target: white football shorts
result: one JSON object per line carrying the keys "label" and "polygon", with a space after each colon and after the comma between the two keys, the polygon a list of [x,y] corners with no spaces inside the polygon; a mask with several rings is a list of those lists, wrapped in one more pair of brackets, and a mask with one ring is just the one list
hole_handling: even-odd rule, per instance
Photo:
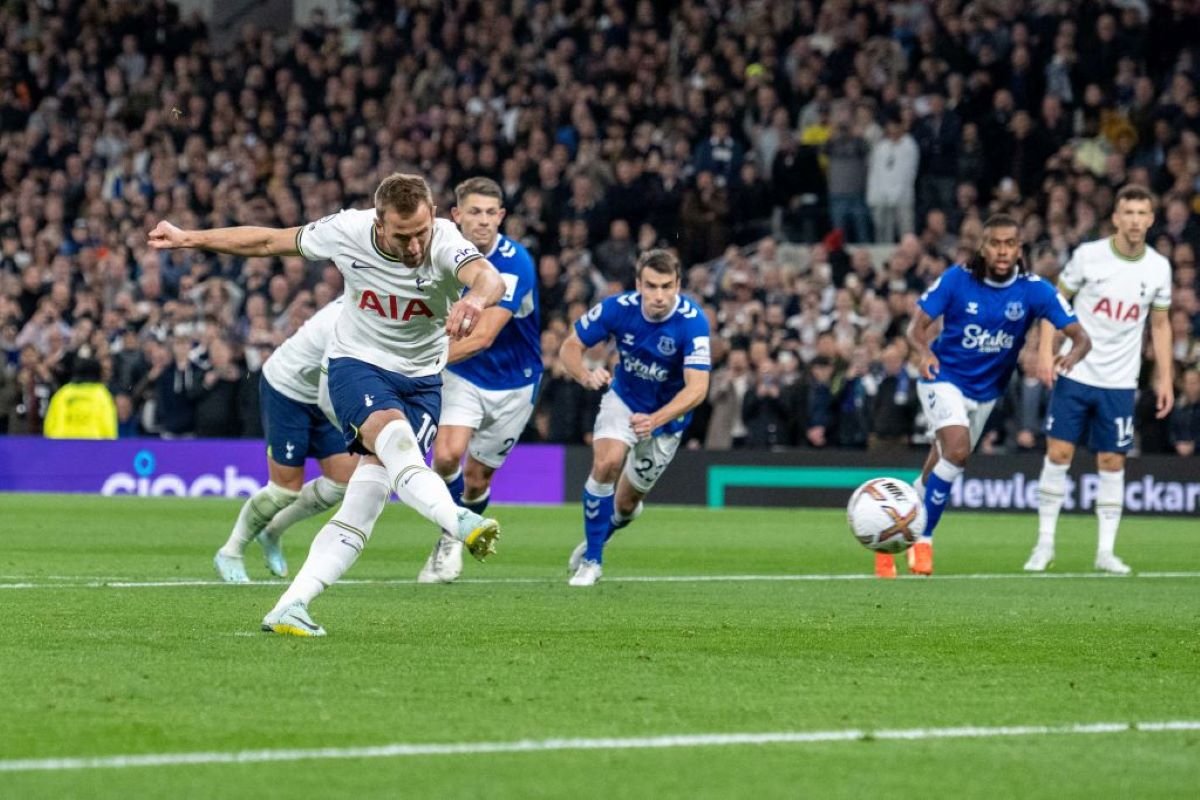
{"label": "white football shorts", "polygon": [[958,387],[948,382],[940,381],[929,383],[919,383],[918,390],[920,402],[932,433],[949,426],[963,426],[969,429],[971,451],[973,451],[981,436],[985,425],[996,403],[995,399],[983,402],[973,400],[964,396]]}
{"label": "white football shorts", "polygon": [[595,422],[593,439],[616,439],[631,447],[625,461],[624,472],[632,487],[642,494],[648,494],[673,459],[682,439],[682,432],[671,434],[662,434],[639,440],[631,428],[630,421],[633,413],[614,391],[610,390],[603,395]]}
{"label": "white football shorts", "polygon": [[442,403],[440,426],[459,426],[474,429],[468,448],[471,457],[490,468],[497,469],[502,465],[523,432],[534,409],[536,383],[515,389],[497,390],[482,389],[469,381],[447,370],[443,372]]}

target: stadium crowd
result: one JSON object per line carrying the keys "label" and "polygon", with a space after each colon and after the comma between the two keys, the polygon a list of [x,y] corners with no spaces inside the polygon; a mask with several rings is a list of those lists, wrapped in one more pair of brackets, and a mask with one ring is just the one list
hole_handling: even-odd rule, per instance
{"label": "stadium crowd", "polygon": [[[354,18],[333,22],[320,13],[283,36],[247,27],[227,52],[217,53],[201,20],[183,18],[167,0],[63,0],[0,5],[0,409],[0,432],[42,433],[53,395],[69,382],[106,384],[116,402],[119,436],[261,436],[256,382],[272,349],[343,289],[337,268],[296,258],[250,259],[147,249],[146,233],[162,218],[187,228],[245,224],[295,226],[348,207],[368,207],[379,179],[396,170],[424,174],[446,214],[457,182],[475,175],[493,176],[506,192],[506,234],[526,244],[538,265],[546,374],[529,440],[585,442],[597,400],[560,370],[555,359],[568,325],[593,302],[632,283],[636,254],[654,245],[675,247],[686,265],[685,291],[705,304],[714,332],[712,387],[688,435],[688,446],[906,448],[925,441],[914,392],[915,372],[903,332],[922,288],[978,247],[983,217],[1002,210],[1022,218],[1029,268],[1053,278],[1078,243],[1106,235],[1114,191],[1127,182],[1145,183],[1162,199],[1150,243],[1174,264],[1173,328],[1180,398],[1171,420],[1154,420],[1152,391],[1139,406],[1140,450],[1193,455],[1200,432],[1200,308],[1195,260],[1200,240],[1200,22],[1191,2],[1015,0],[725,2],[588,0],[412,2],[360,0]],[[1037,448],[1047,394],[1028,369],[1020,373],[990,424],[984,450]]]}

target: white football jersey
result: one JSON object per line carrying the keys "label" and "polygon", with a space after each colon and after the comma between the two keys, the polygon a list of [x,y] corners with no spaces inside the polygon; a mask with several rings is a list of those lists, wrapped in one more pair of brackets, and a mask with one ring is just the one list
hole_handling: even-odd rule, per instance
{"label": "white football jersey", "polygon": [[335,324],[344,304],[342,298],[337,298],[316,313],[274,351],[263,366],[263,373],[272,387],[289,398],[298,402],[313,404],[318,402],[318,389],[324,353],[331,339]]}
{"label": "white football jersey", "polygon": [[[1136,388],[1141,365],[1142,346],[1145,326],[1150,310],[1169,310],[1171,302],[1171,274],[1169,261],[1148,246],[1140,258],[1130,259],[1118,254],[1111,238],[1083,243],[1075,251],[1059,278],[1059,283],[1066,293],[1074,294],[1074,310],[1082,326],[1092,340],[1092,349],[1067,375],[1073,380],[1100,388]],[[1065,342],[1063,352],[1069,351],[1070,344]]]}
{"label": "white football jersey", "polygon": [[344,308],[337,320],[327,352],[328,358],[349,357],[415,378],[440,373],[447,361],[448,339],[443,328],[451,306],[461,295],[463,285],[456,276],[461,266],[483,257],[450,220],[435,219],[430,252],[424,264],[414,270],[380,251],[375,241],[375,209],[344,210],[303,227],[297,237],[297,248],[307,260],[331,260],[341,272],[345,280]]}

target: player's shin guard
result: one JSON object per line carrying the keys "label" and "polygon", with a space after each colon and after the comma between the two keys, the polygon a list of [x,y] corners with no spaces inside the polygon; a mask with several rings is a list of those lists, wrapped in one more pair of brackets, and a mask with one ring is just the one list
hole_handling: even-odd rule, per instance
{"label": "player's shin guard", "polygon": [[452,477],[448,478],[442,477],[445,483],[455,504],[459,505],[463,505],[463,494],[465,490],[465,482],[464,473],[461,465]]}
{"label": "player's shin guard", "polygon": [[486,509],[490,502],[490,486],[480,496],[468,499],[464,496],[459,504],[481,516]]}
{"label": "player's shin guard", "polygon": [[267,534],[278,537],[288,528],[296,523],[334,507],[341,502],[347,490],[347,485],[330,479],[324,476],[320,476],[304,484],[296,501],[278,513],[265,528]]}
{"label": "player's shin guard", "polygon": [[387,424],[375,440],[375,453],[386,469],[392,489],[402,501],[443,530],[454,531],[458,528],[458,508],[447,485],[438,474],[426,466],[413,430],[406,420],[396,420]]}
{"label": "player's shin guard", "polygon": [[1097,551],[1098,555],[1112,554],[1123,510],[1124,488],[1124,470],[1116,471],[1100,471],[1096,502],[1096,513],[1098,520],[1098,542]]}
{"label": "player's shin guard", "polygon": [[602,484],[589,477],[586,482],[583,494],[584,516],[584,529],[587,545],[584,558],[598,563],[602,562],[602,551],[611,529],[611,520],[614,509],[614,483]]}
{"label": "player's shin guard", "polygon": [[341,508],[315,537],[304,565],[276,605],[276,610],[284,608],[297,601],[307,604],[341,577],[353,564],[371,536],[374,524],[384,508],[390,493],[388,474],[382,467],[372,464],[360,464],[348,484]]}
{"label": "player's shin guard", "polygon": [[931,538],[949,499],[950,490],[954,482],[964,469],[943,458],[937,462],[927,479],[924,503],[927,514],[926,528],[923,537],[927,539]]}
{"label": "player's shin guard", "polygon": [[1038,504],[1038,548],[1054,548],[1057,522],[1065,499],[1069,464],[1056,464],[1046,457],[1039,477]]}
{"label": "player's shin guard", "polygon": [[300,497],[300,493],[280,486],[269,481],[266,486],[247,499],[240,511],[234,527],[226,543],[220,550],[226,556],[241,557],[244,553],[246,546],[283,510],[295,502]]}

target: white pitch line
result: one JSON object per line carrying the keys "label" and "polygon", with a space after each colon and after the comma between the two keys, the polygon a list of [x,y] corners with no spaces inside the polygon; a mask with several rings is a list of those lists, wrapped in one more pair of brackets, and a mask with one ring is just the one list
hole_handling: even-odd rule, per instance
{"label": "white pitch line", "polygon": [[[0,589],[33,589],[106,588],[114,589],[237,586],[281,586],[287,583],[282,580],[261,580],[243,584],[230,584],[214,579],[165,579],[145,580],[123,579],[97,579],[90,576],[78,576],[78,582],[39,583],[31,579],[24,579],[16,583],[0,583]],[[909,575],[899,576],[897,580],[904,582],[924,582],[1006,580],[1106,580],[1200,578],[1200,571],[1173,571],[1169,572],[1138,572],[1126,577],[1097,572],[1071,573],[1004,573],[940,574],[932,578]],[[749,574],[670,576],[617,576],[604,578],[607,583],[800,582],[878,581],[874,575],[863,573],[843,574]],[[477,585],[531,585],[560,583],[559,577],[512,577],[508,578],[464,578],[455,583]],[[347,579],[339,581],[338,585],[394,586],[417,585],[416,579]],[[18,575],[8,579],[19,579]]]}
{"label": "white pitch line", "polygon": [[232,764],[457,755],[602,750],[630,750],[788,744],[810,744],[864,741],[905,741],[1070,735],[1092,735],[1134,732],[1156,733],[1200,730],[1200,720],[1156,722],[1116,722],[986,727],[973,726],[963,727],[869,730],[859,729],[801,732],[690,734],[621,738],[588,738],[417,744],[397,743],[363,747],[158,753],[88,757],[0,760],[0,772],[28,772],[219,764]]}

